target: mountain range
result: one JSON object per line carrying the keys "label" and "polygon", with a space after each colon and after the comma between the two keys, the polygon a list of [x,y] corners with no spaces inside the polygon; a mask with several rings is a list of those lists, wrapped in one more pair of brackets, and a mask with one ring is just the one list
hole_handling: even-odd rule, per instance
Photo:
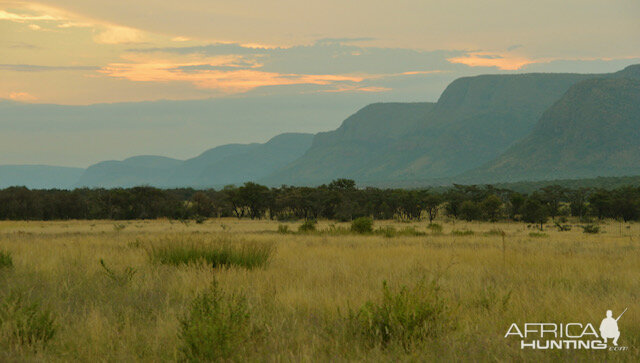
{"label": "mountain range", "polygon": [[0,167],[0,187],[19,184],[31,187],[127,187],[137,185],[151,185],[161,187],[218,187],[250,181],[271,185],[318,185],[339,178],[352,178],[361,185],[418,186],[456,182],[465,183],[487,183],[640,174],[640,65],[632,65],[619,72],[607,74],[550,74],[484,75],[457,79],[448,86],[436,103],[380,103],[368,105],[349,117],[334,131],[312,134],[281,134],[262,144],[233,144],[216,147],[188,161],[156,156],[138,156],[119,161],[106,161],[81,169],[34,166],[26,167],[10,166]]}

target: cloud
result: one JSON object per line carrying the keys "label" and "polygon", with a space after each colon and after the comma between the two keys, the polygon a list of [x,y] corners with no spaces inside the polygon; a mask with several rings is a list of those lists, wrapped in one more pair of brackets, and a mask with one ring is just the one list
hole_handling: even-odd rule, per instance
{"label": "cloud", "polygon": [[122,26],[108,25],[106,29],[102,31],[93,38],[95,42],[102,44],[117,44],[136,43],[144,41],[145,38],[144,33],[136,29]]}
{"label": "cloud", "polygon": [[10,4],[18,8],[17,10],[7,9],[0,10],[0,20],[5,20],[20,23],[26,23],[30,29],[37,31],[46,30],[51,25],[58,29],[79,28],[91,28],[96,35],[92,39],[99,44],[110,44],[139,43],[144,41],[146,37],[144,32],[134,28],[93,19],[61,9],[55,7],[45,6],[35,3],[19,1]]}
{"label": "cloud", "polygon": [[449,58],[448,61],[454,63],[463,64],[472,67],[494,67],[503,70],[518,70],[527,65],[534,63],[540,62],[540,60],[535,60],[520,56],[487,52],[471,52],[462,56]]}
{"label": "cloud", "polygon": [[246,92],[259,87],[274,86],[311,84],[316,85],[328,85],[338,82],[361,82],[364,78],[360,76],[346,75],[335,75],[329,74],[317,75],[282,73],[269,72],[251,69],[238,69],[230,65],[175,64],[162,60],[142,63],[114,63],[102,68],[101,72],[111,77],[122,78],[137,82],[189,82],[199,88],[213,90],[229,94]]}
{"label": "cloud", "polygon": [[156,53],[160,56],[168,54],[186,56],[209,56],[236,55],[263,64],[264,70],[279,73],[318,74],[336,74],[355,73],[378,74],[398,73],[412,71],[452,70],[462,68],[446,60],[450,58],[466,55],[466,51],[450,50],[421,51],[410,49],[369,47],[344,44],[337,42],[317,42],[311,45],[269,48],[265,47],[250,47],[236,43],[214,43],[200,46],[132,48],[126,50],[131,53],[148,54]]}
{"label": "cloud", "polygon": [[8,98],[15,101],[28,102],[37,100],[37,97],[34,96],[26,92],[10,92]]}
{"label": "cloud", "polygon": [[190,41],[191,39],[187,37],[181,36],[175,36],[177,37],[173,37],[171,40],[175,42],[183,42]]}
{"label": "cloud", "polygon": [[97,70],[101,67],[89,66],[44,66],[40,65],[20,64],[0,64],[0,70],[10,71],[25,72],[33,72],[56,71],[86,71]]}
{"label": "cloud", "polygon": [[47,14],[38,15],[22,14],[11,12],[4,10],[0,10],[0,20],[6,20],[14,22],[22,23],[34,21],[55,21],[60,19],[54,16]]}

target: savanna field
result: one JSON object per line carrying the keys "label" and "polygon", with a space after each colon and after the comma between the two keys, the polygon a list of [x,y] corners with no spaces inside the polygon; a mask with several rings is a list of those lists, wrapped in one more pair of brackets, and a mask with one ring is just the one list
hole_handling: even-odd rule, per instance
{"label": "savanna field", "polygon": [[[0,222],[0,361],[456,361],[640,361],[640,223],[601,222],[599,234],[584,233],[575,221],[570,231],[560,231],[550,224],[542,231],[523,223],[498,223],[439,220],[435,226],[425,222],[375,221],[372,233],[356,233],[349,224],[326,221],[300,229],[301,222],[285,223],[265,220],[209,219],[201,223],[164,220],[119,222],[107,221]],[[590,322],[597,328],[608,308],[617,316],[625,307],[629,309],[619,321],[621,334],[619,345],[628,347],[627,351],[577,350],[521,351],[518,338],[503,338],[511,323],[540,322]]]}

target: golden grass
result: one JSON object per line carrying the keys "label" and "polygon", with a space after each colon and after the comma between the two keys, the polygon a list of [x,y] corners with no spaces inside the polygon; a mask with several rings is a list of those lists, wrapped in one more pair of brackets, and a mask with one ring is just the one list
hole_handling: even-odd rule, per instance
{"label": "golden grass", "polygon": [[[532,237],[526,225],[519,223],[476,223],[437,221],[444,226],[442,233],[431,233],[426,223],[375,222],[374,228],[393,225],[397,230],[412,226],[428,235],[387,237],[380,235],[278,234],[278,222],[229,219],[211,219],[202,224],[171,222],[167,220],[119,222],[107,221],[0,222],[0,249],[11,252],[14,268],[0,271],[1,291],[21,290],[50,307],[58,317],[59,329],[46,350],[0,345],[0,360],[75,361],[168,361],[180,360],[179,321],[197,294],[209,288],[215,277],[221,288],[246,294],[253,323],[261,333],[237,349],[246,360],[271,361],[379,360],[504,361],[605,360],[640,361],[640,224],[606,223],[601,234],[589,235],[576,226],[570,232],[559,232],[549,226],[545,231],[548,237]],[[438,277],[442,293],[452,308],[456,329],[409,351],[393,347],[372,349],[345,333],[347,312],[381,296],[383,280],[391,287],[409,286]],[[591,322],[597,328],[607,309],[617,311],[630,307],[620,323],[621,344],[630,348],[624,352],[594,351],[541,351],[521,350],[516,339],[503,338],[511,322]],[[151,263],[147,249],[156,243],[187,238],[204,240],[220,238],[236,243],[272,243],[276,249],[267,267],[248,270],[236,267],[215,269],[203,264],[174,266]],[[130,281],[116,284],[104,272],[100,259],[117,274],[131,268],[136,271]],[[318,230],[328,229],[335,222],[319,221]],[[472,230],[474,235],[452,235],[453,230]],[[505,245],[497,232],[505,230]],[[294,232],[300,223],[287,223]],[[124,230],[113,225],[125,224]],[[347,228],[349,224],[335,224]]]}

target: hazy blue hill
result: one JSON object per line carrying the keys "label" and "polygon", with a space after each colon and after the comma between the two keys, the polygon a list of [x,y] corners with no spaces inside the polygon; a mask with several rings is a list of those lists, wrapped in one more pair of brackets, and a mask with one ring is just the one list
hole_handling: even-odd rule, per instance
{"label": "hazy blue hill", "polygon": [[180,187],[185,186],[195,186],[199,184],[198,180],[202,173],[212,165],[232,156],[244,154],[261,145],[255,142],[251,144],[230,144],[217,147],[208,150],[196,157],[187,160],[170,172],[167,179],[164,178],[162,186]]}
{"label": "hazy blue hill", "polygon": [[181,160],[158,156],[138,156],[119,161],[106,161],[95,164],[86,169],[86,170],[75,184],[78,187],[104,187],[108,188],[117,187],[129,187],[141,185],[161,185],[166,181],[171,170],[182,164]]}
{"label": "hazy blue hill", "polygon": [[434,103],[377,103],[366,106],[345,120],[337,130],[316,134],[310,149],[302,157],[261,181],[271,185],[288,184],[319,184],[343,177],[356,179],[374,169],[384,165],[384,160],[388,154],[410,152],[402,147],[398,148],[396,142],[413,129],[427,117],[433,108]]}
{"label": "hazy blue hill", "polygon": [[498,158],[481,168],[462,176],[468,180],[476,182],[490,182],[571,178],[586,178],[602,176],[616,176],[640,174],[640,81],[615,77],[608,79],[594,79],[581,82],[574,86],[544,114],[531,134],[508,150]]}
{"label": "hazy blue hill", "polygon": [[129,187],[141,185],[149,185],[159,187],[219,187],[229,184],[240,184],[247,181],[256,181],[300,157],[310,147],[313,134],[291,133],[278,135],[264,144],[229,144],[210,149],[196,157],[184,161],[158,156],[138,156],[119,161],[107,161],[98,163],[89,167],[74,185],[78,187]]}
{"label": "hazy blue hill", "polygon": [[195,182],[199,186],[223,186],[229,184],[236,184],[248,181],[256,181],[283,167],[301,156],[309,149],[313,138],[313,134],[293,133],[277,135],[264,144],[260,144],[241,154],[234,154],[209,165],[203,170]]}
{"label": "hazy blue hill", "polygon": [[5,188],[11,186],[25,186],[31,189],[43,189],[47,188],[67,189],[72,187],[84,171],[84,169],[78,168],[37,165],[5,165],[0,167],[0,188]]}

